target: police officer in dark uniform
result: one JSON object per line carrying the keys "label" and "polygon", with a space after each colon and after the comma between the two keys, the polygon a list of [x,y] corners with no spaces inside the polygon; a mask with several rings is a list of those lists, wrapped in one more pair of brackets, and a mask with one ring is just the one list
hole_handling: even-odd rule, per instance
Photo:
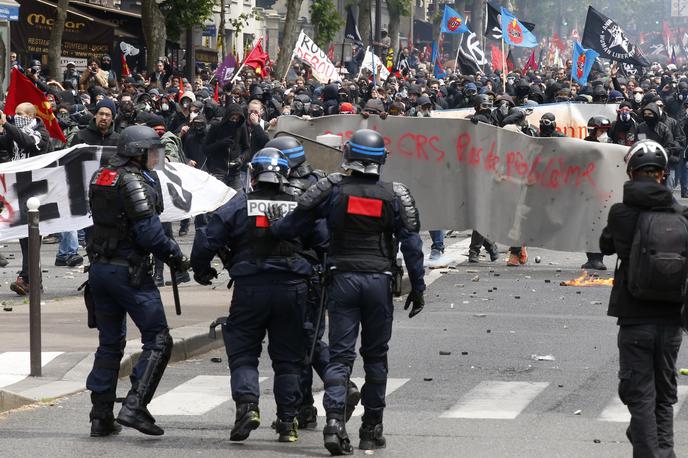
{"label": "police officer in dark uniform", "polygon": [[[322,340],[325,331],[324,322],[325,308],[320,305],[321,289],[320,275],[315,274],[310,278],[308,299],[304,329],[306,330],[307,350],[314,348],[313,356],[309,364],[304,366],[301,376],[301,387],[303,398],[302,404],[299,409],[299,429],[314,429],[317,425],[317,409],[314,405],[314,400],[312,392],[313,370],[317,373],[321,380],[325,381],[325,370],[330,361],[328,345]],[[300,141],[293,137],[284,135],[277,137],[267,143],[265,147],[273,147],[278,149],[289,159],[289,174],[288,181],[285,185],[285,191],[297,197],[301,195],[316,182],[326,176],[322,170],[314,169],[307,160],[303,146]],[[309,242],[314,249],[303,253],[312,262],[315,272],[322,272],[322,255],[327,251],[328,239]],[[350,380],[347,397],[347,422],[360,399],[360,393],[357,386]],[[320,314],[320,325],[315,336],[318,314]]]}
{"label": "police officer in dark uniform", "polygon": [[118,433],[121,427],[114,422],[113,410],[120,363],[126,343],[126,315],[129,315],[141,332],[143,352],[132,372],[131,379],[132,386],[117,417],[117,422],[150,435],[161,435],[165,432],[158,426],[146,407],[152,398],[169,360],[172,348],[172,342],[159,292],[152,279],[150,254],[163,259],[180,272],[188,269],[188,261],[175,242],[166,236],[158,216],[163,209],[160,187],[153,169],[163,165],[164,150],[155,131],[145,126],[126,127],[119,138],[116,155],[112,156],[108,165],[99,169],[93,176],[90,183],[89,196],[94,226],[87,250],[92,261],[89,271],[88,294],[99,333],[99,346],[96,352],[93,368],[87,379],[87,388],[92,391],[91,436],[97,437]]}
{"label": "police officer in dark uniform", "polygon": [[241,192],[214,212],[209,218],[207,226],[197,231],[192,251],[191,262],[197,283],[207,285],[218,274],[209,264],[217,252],[225,248],[229,254],[228,265],[230,277],[235,281],[229,315],[223,327],[223,335],[229,362],[232,396],[236,404],[236,420],[230,434],[230,441],[243,441],[260,425],[258,361],[266,331],[269,339],[268,351],[275,375],[274,392],[277,409],[276,428],[281,442],[295,442],[298,436],[296,419],[302,396],[299,381],[306,350],[306,342],[303,327],[308,290],[308,279],[312,276],[313,266],[301,253],[304,248],[302,239],[311,236],[317,225],[303,231],[304,237],[295,237],[288,240],[278,240],[269,232],[269,223],[263,212],[272,202],[288,208],[296,206],[296,197],[283,191],[289,170],[287,158],[276,148],[263,148],[253,156],[250,168],[253,190],[249,195]]}
{"label": "police officer in dark uniform", "polygon": [[351,171],[351,175],[333,174],[321,180],[302,195],[295,210],[280,221],[280,208],[273,205],[268,212],[268,218],[275,223],[270,227],[273,234],[286,239],[302,232],[324,217],[327,221],[330,237],[327,266],[330,277],[327,284],[329,327],[330,361],[325,374],[325,408],[328,421],[323,431],[325,446],[333,455],[349,454],[353,452],[345,427],[347,383],[356,357],[355,349],[359,324],[363,330],[361,352],[367,380],[362,389],[362,403],[365,409],[359,434],[361,449],[368,450],[386,447],[382,424],[387,376],[387,353],[393,319],[392,280],[396,268],[396,255],[399,242],[408,268],[412,286],[405,308],[413,304],[410,318],[420,312],[424,306],[423,293],[425,289],[419,215],[410,192],[403,184],[381,182],[379,176],[387,154],[382,136],[375,131],[363,129],[356,132],[345,146],[343,168]]}

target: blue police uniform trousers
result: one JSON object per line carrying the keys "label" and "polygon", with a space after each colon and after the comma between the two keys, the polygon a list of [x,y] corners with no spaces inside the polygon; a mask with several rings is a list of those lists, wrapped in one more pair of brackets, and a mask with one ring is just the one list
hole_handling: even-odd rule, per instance
{"label": "blue police uniform trousers", "polygon": [[[304,326],[306,334],[306,352],[310,352],[314,339],[316,340],[313,357],[310,365],[304,365],[301,376],[301,389],[303,397],[303,405],[312,405],[314,401],[312,393],[313,372],[314,370],[324,382],[326,368],[330,361],[329,348],[327,344],[322,340],[325,330],[325,307],[320,311],[320,299],[322,288],[319,278],[316,276],[311,278],[306,311],[306,318]],[[321,314],[321,322],[316,336],[315,331],[319,311]]]}
{"label": "blue police uniform trousers", "polygon": [[140,289],[129,286],[128,267],[96,262],[91,265],[89,272],[89,287],[95,307],[95,313],[99,337],[99,345],[95,355],[93,368],[88,377],[86,387],[94,393],[108,393],[116,390],[121,358],[123,357],[126,340],[126,314],[130,316],[140,331],[144,352],[132,371],[132,380],[138,380],[147,364],[147,356],[151,350],[161,350],[156,340],[156,336],[168,328],[167,322],[159,292],[150,276],[145,278]]}
{"label": "blue police uniform trousers", "polygon": [[257,403],[260,395],[258,364],[266,331],[268,336],[268,350],[274,373],[274,394],[277,407],[277,417],[288,422],[296,416],[301,402],[300,377],[306,350],[304,327],[305,311],[308,289],[306,279],[295,275],[276,273],[262,273],[258,275],[235,277],[234,291],[227,321],[223,328],[223,336],[228,357],[231,379],[232,399],[238,403]]}
{"label": "blue police uniform trousers", "polygon": [[384,273],[336,272],[331,277],[328,289],[329,340],[330,360],[326,370],[324,405],[328,415],[344,415],[346,401],[347,385],[356,356],[356,344],[360,324],[361,330],[361,342],[360,353],[363,359],[365,375],[365,382],[361,391],[361,402],[365,409],[363,420],[370,419],[375,422],[380,422],[385,405],[385,394],[388,370],[387,358],[388,344],[391,337],[393,317],[392,286],[392,277]]}

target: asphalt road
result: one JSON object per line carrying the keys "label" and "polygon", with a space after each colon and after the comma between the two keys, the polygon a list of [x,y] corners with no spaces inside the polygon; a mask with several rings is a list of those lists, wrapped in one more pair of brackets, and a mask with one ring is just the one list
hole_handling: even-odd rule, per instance
{"label": "asphalt road", "polygon": [[[389,357],[389,381],[385,426],[388,448],[374,454],[388,456],[541,457],[623,457],[632,454],[624,434],[626,427],[624,409],[616,400],[617,373],[616,322],[605,314],[610,287],[560,287],[559,282],[578,276],[584,255],[531,250],[529,254],[542,256],[542,263],[507,269],[502,262],[465,265],[441,273],[428,290],[426,310],[411,321],[403,312],[403,301],[396,301],[395,322]],[[322,446],[321,423],[316,431],[304,431],[296,444],[279,444],[270,426],[275,414],[270,364],[266,357],[261,360],[262,425],[245,443],[231,443],[228,438],[235,412],[229,394],[225,352],[218,351],[168,367],[151,409],[167,434],[157,439],[127,429],[118,437],[94,440],[88,437],[89,396],[85,392],[44,405],[11,412],[0,417],[0,455],[9,457],[138,456],[186,457],[191,456],[330,456]],[[676,423],[677,456],[688,456],[688,409],[682,408],[686,391],[682,387]],[[360,417],[353,417],[348,428],[356,446]],[[130,382],[120,381],[119,394],[124,396]],[[354,377],[363,377],[360,359],[354,369]],[[678,367],[688,367],[688,359],[682,351]],[[219,356],[221,363],[210,361]]]}

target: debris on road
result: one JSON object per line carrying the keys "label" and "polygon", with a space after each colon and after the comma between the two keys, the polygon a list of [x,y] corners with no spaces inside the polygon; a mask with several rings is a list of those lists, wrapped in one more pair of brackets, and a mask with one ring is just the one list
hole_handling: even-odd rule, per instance
{"label": "debris on road", "polygon": [[222,358],[220,357],[213,357],[209,360],[214,363],[218,363],[222,362]]}
{"label": "debris on road", "polygon": [[530,359],[537,361],[554,361],[556,360],[554,356],[550,354],[548,355],[542,355],[532,354]]}
{"label": "debris on road", "polygon": [[471,280],[473,282],[479,282],[480,280],[480,279],[479,275],[474,276]]}
{"label": "debris on road", "polygon": [[595,275],[589,275],[587,271],[583,271],[581,275],[575,279],[566,281],[560,282],[560,286],[578,286],[582,287],[597,286],[613,286],[613,278],[600,278]]}
{"label": "debris on road", "polygon": [[451,355],[451,352],[447,351],[439,351],[439,355],[446,356]]}
{"label": "debris on road", "polygon": [[580,410],[576,410],[573,414],[574,415],[579,415],[577,416],[581,415],[582,411],[583,410],[578,409]]}
{"label": "debris on road", "polygon": [[534,262],[538,264],[541,263],[542,260],[540,256],[536,256],[534,260],[536,261]]}
{"label": "debris on road", "polygon": [[481,317],[486,317],[487,315],[483,313],[476,313],[478,314],[473,314],[474,317],[478,317],[483,318]]}

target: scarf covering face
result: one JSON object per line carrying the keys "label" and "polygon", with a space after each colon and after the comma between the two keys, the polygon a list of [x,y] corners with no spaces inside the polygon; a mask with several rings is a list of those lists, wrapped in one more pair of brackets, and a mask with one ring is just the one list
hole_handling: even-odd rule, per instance
{"label": "scarf covering face", "polygon": [[[37,120],[31,117],[20,115],[14,115],[14,123],[17,128],[34,140],[36,148],[37,150],[41,139],[40,133],[36,130]],[[13,142],[14,160],[20,160],[28,157],[28,151],[20,150],[16,142]]]}

